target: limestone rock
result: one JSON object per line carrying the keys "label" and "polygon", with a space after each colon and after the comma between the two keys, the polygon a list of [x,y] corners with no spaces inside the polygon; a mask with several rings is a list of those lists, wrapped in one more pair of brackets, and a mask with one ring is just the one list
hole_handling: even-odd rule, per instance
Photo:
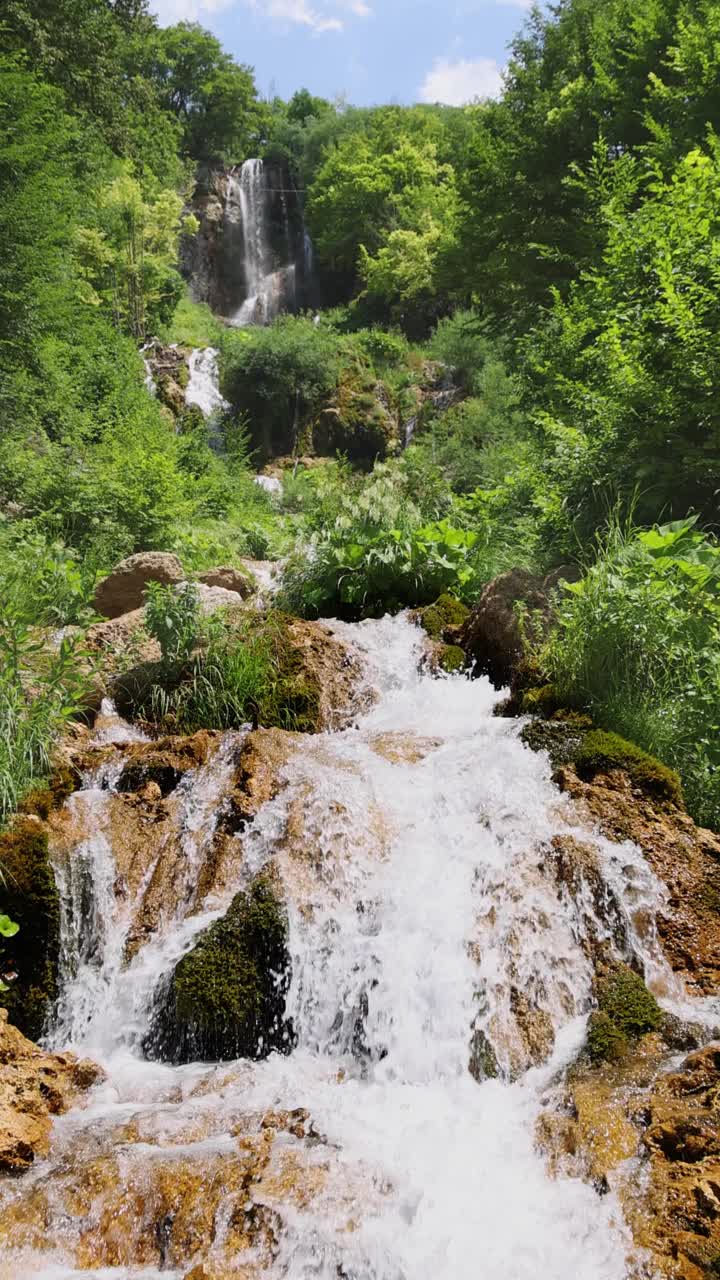
{"label": "limestone rock", "polygon": [[253,593],[254,585],[249,575],[232,566],[221,566],[206,571],[198,576],[198,581],[210,587],[219,587],[235,593],[244,598]]}
{"label": "limestone rock", "polygon": [[696,826],[690,817],[680,809],[669,807],[659,798],[643,793],[623,771],[615,770],[588,781],[581,780],[570,766],[563,766],[555,775],[560,787],[574,799],[582,816],[593,824],[608,838],[615,841],[631,840],[638,845],[655,873],[668,887],[668,897],[657,918],[658,933],[667,959],[691,991],[697,994],[715,993],[720,985],[720,837]]}
{"label": "limestone rock", "polygon": [[28,1168],[36,1157],[47,1156],[53,1115],[61,1114],[74,1104],[81,1093],[104,1078],[102,1069],[88,1060],[78,1061],[74,1054],[48,1054],[24,1037],[21,1032],[7,1022],[7,1010],[0,1008],[0,1172],[17,1174]]}
{"label": "limestone rock", "polygon": [[94,607],[104,617],[114,619],[141,607],[144,601],[145,590],[149,582],[157,582],[167,585],[181,582],[185,576],[179,560],[174,555],[163,552],[142,552],[131,556],[120,562],[97,586],[94,598]]}

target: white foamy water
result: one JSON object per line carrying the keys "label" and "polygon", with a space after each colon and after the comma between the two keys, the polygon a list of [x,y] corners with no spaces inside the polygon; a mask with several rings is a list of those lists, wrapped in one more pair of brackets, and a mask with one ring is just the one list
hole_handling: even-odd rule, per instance
{"label": "white foamy water", "polygon": [[[95,776],[69,803],[91,809],[93,833],[62,882],[65,985],[55,1040],[100,1058],[109,1074],[85,1108],[58,1120],[54,1156],[30,1176],[51,1195],[77,1150],[114,1151],[114,1131],[132,1125],[134,1141],[121,1146],[124,1175],[132,1184],[159,1158],[218,1160],[235,1149],[237,1116],[305,1107],[322,1141],[302,1150],[307,1186],[319,1168],[330,1170],[311,1195],[288,1197],[270,1179],[246,1189],[243,1213],[278,1215],[276,1250],[271,1260],[237,1256],[250,1275],[306,1280],[621,1280],[630,1275],[628,1236],[613,1193],[601,1197],[581,1181],[549,1178],[533,1137],[544,1089],[582,1045],[590,997],[589,937],[640,963],[658,993],[671,1002],[679,996],[662,956],[653,924],[664,891],[634,846],[612,844],[578,828],[570,805],[552,786],[546,760],[521,746],[517,723],[491,716],[496,696],[486,681],[420,674],[421,634],[403,617],[332,628],[361,652],[379,701],[351,730],[301,740],[284,769],[284,786],[243,836],[242,876],[225,893],[198,906],[193,893],[241,735],[226,735],[215,758],[182,780],[175,798],[186,871],[179,891],[154,935],[126,965],[123,960],[129,904],[115,901],[104,814],[116,775]],[[286,1006],[298,1040],[293,1052],[231,1067],[197,1064],[175,1068],[143,1061],[141,1047],[157,983],[252,874],[270,863],[276,867],[288,905],[292,977]],[[58,1210],[47,1253],[16,1256],[14,1276],[149,1277],[157,1273],[120,1266],[74,1272],[74,1229]],[[560,833],[592,844],[605,895],[601,915],[589,888],[573,896],[560,884],[549,841]],[[223,1214],[179,1270],[168,1264],[161,1275],[184,1277],[201,1260],[210,1266],[227,1227]],[[497,1065],[499,1077],[477,1081],[469,1071],[471,1044],[480,1035]],[[541,1017],[544,1041],[539,1053],[528,1046],[519,1004]],[[301,1151],[297,1138],[278,1138],[275,1162]],[[83,1230],[102,1232],[104,1218],[93,1208]]]}
{"label": "white foamy water", "polygon": [[208,346],[202,349],[193,349],[189,359],[189,379],[185,394],[186,405],[198,407],[206,418],[218,411],[223,411],[229,407],[227,402],[221,394],[219,387],[218,350]]}

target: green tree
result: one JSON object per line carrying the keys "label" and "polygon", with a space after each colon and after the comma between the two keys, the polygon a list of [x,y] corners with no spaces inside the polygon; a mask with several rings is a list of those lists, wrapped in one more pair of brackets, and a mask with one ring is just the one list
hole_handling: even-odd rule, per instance
{"label": "green tree", "polygon": [[259,101],[251,68],[237,64],[212,34],[194,23],[183,22],[156,32],[147,43],[140,70],[156,86],[161,106],[181,123],[182,131],[182,148],[195,161],[212,160],[236,162],[257,151],[263,141],[267,125],[268,109]]}
{"label": "green tree", "polygon": [[140,185],[127,167],[100,194],[97,227],[79,227],[76,234],[82,282],[81,293],[83,300],[93,305],[105,304],[111,311],[116,324],[139,340],[146,336],[148,328],[168,321],[181,294],[182,286],[176,267],[180,233],[193,234],[199,225],[193,215],[182,218],[183,199],[170,190],[161,191],[153,202],[144,201]]}

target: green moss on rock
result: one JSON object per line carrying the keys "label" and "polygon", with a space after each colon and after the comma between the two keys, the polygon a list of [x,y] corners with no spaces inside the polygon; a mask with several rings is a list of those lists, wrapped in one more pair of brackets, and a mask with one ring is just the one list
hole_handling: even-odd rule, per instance
{"label": "green moss on rock", "polygon": [[639,975],[626,965],[617,964],[601,977],[597,986],[598,1011],[591,1015],[588,1030],[588,1050],[593,1061],[610,1060],[623,1056],[630,1044],[648,1032],[658,1030],[663,1022],[663,1014],[657,1002]]}
{"label": "green moss on rock", "polygon": [[0,835],[0,862],[4,883],[0,888],[1,910],[19,925],[19,932],[2,945],[2,968],[17,975],[6,992],[0,992],[0,1004],[7,1008],[10,1020],[29,1038],[38,1039],[42,1033],[50,1007],[57,995],[57,979],[60,933],[59,897],[48,855],[47,832],[36,818],[18,818],[10,830]]}
{"label": "green moss on rock", "polygon": [[451,674],[463,670],[466,661],[464,650],[456,645],[444,644],[440,650],[438,659],[440,668],[445,672]]}
{"label": "green moss on rock", "polygon": [[635,745],[614,733],[593,729],[584,738],[574,761],[578,775],[585,780],[614,769],[624,770],[639,789],[656,798],[683,807],[683,801],[681,784],[677,773]]}
{"label": "green moss on rock", "polygon": [[461,626],[469,615],[469,609],[460,601],[448,593],[444,593],[432,604],[420,610],[417,616],[420,624],[427,634],[433,639],[439,640],[444,638],[444,634],[447,629]]}
{"label": "green moss on rock", "polygon": [[546,720],[537,718],[532,720],[522,728],[520,736],[523,743],[535,752],[544,751],[548,753],[553,770],[568,764],[575,759],[586,731],[570,721],[558,720]]}
{"label": "green moss on rock", "polygon": [[148,1054],[176,1064],[198,1060],[210,1061],[265,1057],[273,1050],[288,1050],[292,1042],[291,1028],[284,1019],[284,1004],[289,978],[289,958],[287,950],[287,919],[268,875],[259,876],[247,892],[237,894],[225,915],[202,933],[190,952],[180,960],[160,998],[154,1023],[146,1045]]}

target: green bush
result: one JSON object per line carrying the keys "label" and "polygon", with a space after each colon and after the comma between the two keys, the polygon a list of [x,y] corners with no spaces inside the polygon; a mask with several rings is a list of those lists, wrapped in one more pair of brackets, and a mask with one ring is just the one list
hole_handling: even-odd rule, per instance
{"label": "green bush", "polygon": [[558,626],[542,658],[560,704],[588,707],[596,724],[616,731],[679,773],[690,813],[708,826],[720,825],[720,548],[697,530],[692,519],[633,534],[615,525],[601,544],[598,557],[581,581],[568,587],[560,606]]}
{"label": "green bush", "polygon": [[205,620],[197,635],[198,649],[189,658],[178,651],[177,657],[150,671],[148,684],[137,695],[131,694],[123,708],[127,713],[159,725],[167,732],[191,733],[203,728],[218,729],[238,728],[249,722],[301,732],[316,732],[320,725],[320,686],[306,669],[288,631],[291,620],[276,610],[264,615],[252,611],[224,617],[220,612]]}
{"label": "green bush", "polygon": [[55,648],[23,621],[7,611],[0,618],[0,827],[18,807],[24,793],[48,774],[53,743],[69,720],[82,708],[88,677],[83,670],[81,644],[77,637],[64,637]]}
{"label": "green bush", "polygon": [[377,466],[364,486],[348,494],[341,494],[337,506],[312,534],[308,544],[303,540],[289,560],[283,577],[282,598],[293,611],[312,617],[339,614],[350,617],[373,616],[402,607],[425,604],[450,589],[462,592],[474,579],[472,552],[477,538],[473,532],[454,527],[445,519],[428,521],[418,505],[409,498],[402,469],[388,464]]}
{"label": "green bush", "polygon": [[144,626],[149,635],[159,641],[163,662],[182,662],[188,659],[197,640],[200,627],[200,604],[197,590],[193,583],[182,583],[179,588],[150,581],[147,586],[143,618]]}

